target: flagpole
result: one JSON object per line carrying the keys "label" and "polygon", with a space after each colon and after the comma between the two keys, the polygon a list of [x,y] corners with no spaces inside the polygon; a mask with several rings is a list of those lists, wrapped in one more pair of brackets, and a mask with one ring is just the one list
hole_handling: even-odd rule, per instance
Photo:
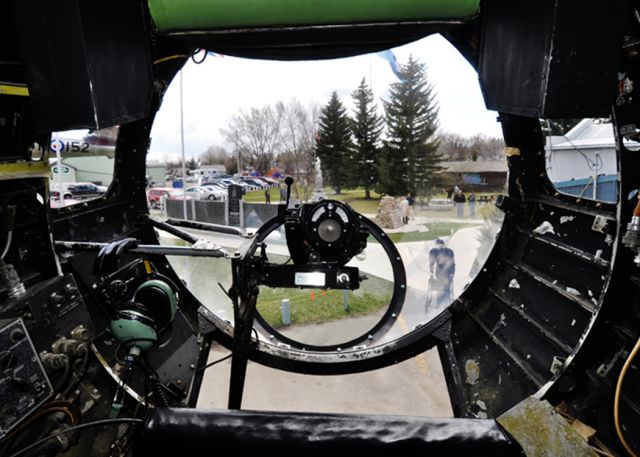
{"label": "flagpole", "polygon": [[61,207],[65,206],[64,197],[64,187],[62,173],[62,158],[61,156],[62,144],[59,139],[57,132],[54,132],[54,140],[57,146],[56,149],[57,168],[56,179],[58,187],[59,197],[58,202]]}
{"label": "flagpole", "polygon": [[183,216],[185,220],[187,220],[186,185],[186,177],[185,154],[184,131],[184,124],[183,101],[183,71],[181,68],[180,73],[180,81],[179,79],[180,87],[180,129],[181,145],[182,163],[183,197]]}

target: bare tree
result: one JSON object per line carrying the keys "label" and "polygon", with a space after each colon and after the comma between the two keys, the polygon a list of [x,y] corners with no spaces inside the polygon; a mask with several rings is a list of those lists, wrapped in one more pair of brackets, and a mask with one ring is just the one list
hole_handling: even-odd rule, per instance
{"label": "bare tree", "polygon": [[469,149],[469,143],[468,138],[455,133],[443,133],[439,134],[440,142],[439,151],[445,160],[456,161],[461,160],[465,160]]}
{"label": "bare tree", "polygon": [[239,170],[238,171],[237,161],[235,157],[229,156],[225,161],[224,163],[225,169],[227,173],[232,175],[237,174]]}
{"label": "bare tree", "polygon": [[199,160],[202,165],[207,165],[224,164],[226,160],[231,156],[226,149],[222,146],[218,145],[214,145],[208,147],[206,151],[199,155]]}
{"label": "bare tree", "polygon": [[314,158],[315,128],[319,112],[318,106],[312,103],[306,106],[293,97],[287,104],[280,102],[276,106],[276,110],[282,113],[282,124],[281,128],[282,152],[281,158],[286,171],[290,171],[293,175],[297,184],[294,188],[297,197],[305,200],[310,197],[312,191],[315,178]]}
{"label": "bare tree", "polygon": [[480,134],[467,137],[454,133],[444,133],[439,135],[440,141],[439,151],[443,156],[445,160],[456,161],[497,160],[501,159],[504,146],[503,140],[499,138],[490,137]]}
{"label": "bare tree", "polygon": [[236,154],[240,154],[241,161],[254,167],[259,173],[264,174],[269,170],[276,154],[279,150],[281,145],[280,130],[283,116],[282,112],[277,106],[275,110],[268,105],[261,108],[251,108],[247,111],[242,109],[231,118],[227,129],[221,129],[221,133],[225,136],[226,140],[234,146]]}
{"label": "bare tree", "polygon": [[181,161],[172,159],[166,156],[164,158],[165,167],[167,172],[167,174],[172,175],[178,174],[181,170],[182,164],[181,166]]}

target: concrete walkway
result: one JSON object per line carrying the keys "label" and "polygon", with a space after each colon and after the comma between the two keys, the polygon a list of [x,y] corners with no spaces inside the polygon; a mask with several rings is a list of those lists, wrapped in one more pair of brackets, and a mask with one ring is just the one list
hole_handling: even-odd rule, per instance
{"label": "concrete walkway", "polygon": [[[337,376],[325,376],[305,375],[274,370],[252,362],[248,363],[243,409],[277,411],[364,414],[408,415],[438,417],[452,417],[452,410],[437,350],[433,349],[416,357],[386,368],[369,372]],[[202,387],[197,407],[202,408],[226,408],[229,383],[230,359],[208,369]],[[228,353],[217,347],[210,353],[210,361],[216,360]]]}

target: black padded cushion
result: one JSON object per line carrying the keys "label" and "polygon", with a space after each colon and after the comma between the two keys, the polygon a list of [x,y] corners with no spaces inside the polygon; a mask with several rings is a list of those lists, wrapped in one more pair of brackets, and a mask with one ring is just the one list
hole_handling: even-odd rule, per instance
{"label": "black padded cushion", "polygon": [[504,433],[495,420],[434,418],[417,417],[296,413],[225,410],[207,410],[168,408],[156,408],[151,412],[144,429],[136,441],[134,456],[183,455],[213,455],[226,448],[235,455],[295,455],[299,457],[322,454],[331,456],[356,454],[367,455],[440,456],[524,456],[521,446]]}

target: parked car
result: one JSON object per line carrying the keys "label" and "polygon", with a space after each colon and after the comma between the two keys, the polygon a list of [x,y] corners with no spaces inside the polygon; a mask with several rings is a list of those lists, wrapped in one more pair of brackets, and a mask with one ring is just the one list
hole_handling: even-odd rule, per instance
{"label": "parked car", "polygon": [[241,180],[254,188],[250,190],[254,190],[265,189],[270,188],[270,184],[267,184],[267,183],[256,178],[250,177],[242,177]]}
{"label": "parked car", "polygon": [[162,209],[162,203],[164,198],[169,196],[169,193],[174,189],[166,187],[158,187],[154,188],[150,188],[147,193],[147,197],[149,208],[156,209]]}
{"label": "parked car", "polygon": [[215,181],[204,185],[204,186],[217,188],[218,189],[225,190],[228,188],[228,184],[224,183],[220,181]]}
{"label": "parked car", "polygon": [[167,198],[169,200],[194,200],[197,198],[193,195],[188,194],[190,193],[185,193],[184,189],[171,189]]}
{"label": "parked car", "polygon": [[229,185],[235,184],[240,186],[246,191],[250,190],[250,185],[234,178],[225,178],[220,181],[226,183]]}
{"label": "parked car", "polygon": [[262,176],[254,176],[250,178],[256,180],[257,180],[265,184],[271,188],[280,186],[279,185],[279,183],[275,180],[274,179]]}
{"label": "parked car", "polygon": [[207,200],[211,201],[220,200],[224,200],[226,196],[226,191],[212,186],[200,186],[196,187],[191,187],[186,190],[187,195],[199,200]]}
{"label": "parked car", "polygon": [[219,183],[214,183],[212,184],[208,184],[201,186],[210,189],[214,191],[220,192],[226,197],[228,194],[228,186],[223,185]]}
{"label": "parked car", "polygon": [[231,176],[227,174],[218,174],[214,175],[202,176],[200,180],[200,185],[205,185],[217,182],[222,179],[229,178],[231,178]]}
{"label": "parked car", "polygon": [[[95,198],[101,196],[107,190],[107,186],[99,186],[90,182],[80,182],[76,183],[63,183],[63,198],[68,199],[76,199]],[[60,199],[60,193],[59,188],[55,185],[51,194],[53,198]]]}
{"label": "parked car", "polygon": [[229,179],[220,180],[212,184],[208,184],[202,187],[209,187],[220,188],[225,192],[225,198],[228,194],[228,187],[232,184],[240,185],[241,189],[241,193],[244,195],[249,189],[248,185],[244,183],[239,184],[233,180]]}
{"label": "parked car", "polygon": [[228,188],[229,184],[221,180],[217,180],[202,186],[208,187],[213,186],[226,190]]}

